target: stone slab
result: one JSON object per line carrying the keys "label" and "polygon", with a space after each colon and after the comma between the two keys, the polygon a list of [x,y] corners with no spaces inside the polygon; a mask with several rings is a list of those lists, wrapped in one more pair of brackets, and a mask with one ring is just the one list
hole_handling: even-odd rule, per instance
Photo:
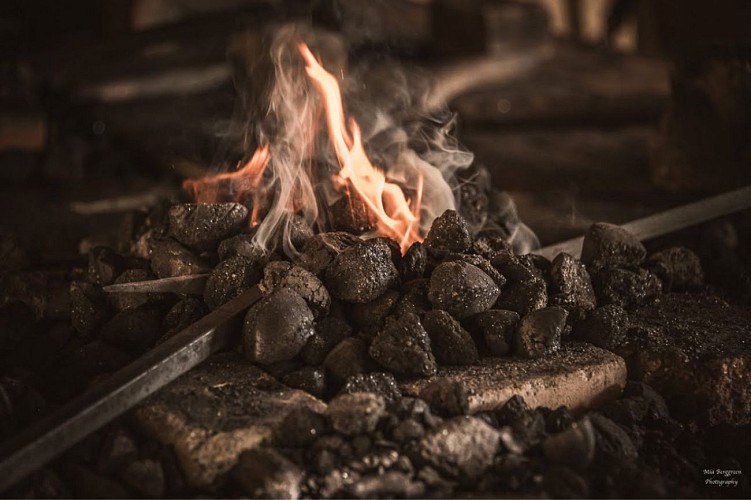
{"label": "stone slab", "polygon": [[665,398],[673,415],[683,420],[692,419],[709,426],[721,424],[741,425],[751,423],[751,309],[729,304],[718,297],[705,293],[689,294],[669,293],[629,313],[629,341],[624,354],[627,360],[630,378],[643,381],[657,389]]}
{"label": "stone slab", "polygon": [[436,376],[427,379],[411,380],[402,384],[402,390],[407,394],[415,396],[428,384],[437,378],[446,378],[463,383],[471,393],[469,400],[470,412],[474,412],[493,409],[515,395],[521,395],[530,407],[543,406],[553,408],[564,405],[577,412],[600,404],[619,395],[626,383],[626,364],[622,358],[610,352],[585,343],[572,342],[565,344],[559,353],[534,360],[513,358],[483,358],[477,366],[442,367]]}
{"label": "stone slab", "polygon": [[302,391],[290,388],[278,382],[271,376],[234,353],[226,353],[213,357],[152,396],[133,411],[134,422],[151,437],[163,443],[173,446],[189,484],[196,488],[209,489],[220,476],[228,472],[236,463],[241,452],[258,446],[270,437],[276,426],[292,408],[307,407],[322,413],[326,407],[325,403]]}

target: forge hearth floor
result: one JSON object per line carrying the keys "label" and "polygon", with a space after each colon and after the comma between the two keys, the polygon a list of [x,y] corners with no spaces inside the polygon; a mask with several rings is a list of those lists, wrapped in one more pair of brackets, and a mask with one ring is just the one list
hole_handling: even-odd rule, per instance
{"label": "forge hearth floor", "polygon": [[414,380],[401,385],[405,394],[417,396],[421,390],[437,378],[444,378],[463,383],[470,392],[469,403],[471,413],[493,409],[515,395],[521,395],[531,408],[540,406],[555,408],[565,405],[575,412],[598,405],[607,400],[619,396],[626,382],[626,366],[623,358],[587,343],[573,342],[565,344],[559,353],[539,359],[531,360],[512,358],[484,358],[477,366],[442,367],[436,376],[426,379]]}

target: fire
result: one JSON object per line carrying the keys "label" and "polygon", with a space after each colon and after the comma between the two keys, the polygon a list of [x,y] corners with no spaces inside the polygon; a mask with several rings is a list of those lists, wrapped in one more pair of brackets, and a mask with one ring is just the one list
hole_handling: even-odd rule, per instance
{"label": "fire", "polygon": [[399,242],[403,253],[413,243],[421,240],[418,230],[420,201],[422,194],[422,178],[418,182],[419,187],[411,208],[400,186],[386,180],[384,172],[369,161],[362,144],[360,128],[354,119],[349,120],[349,131],[345,124],[345,117],[340,89],[335,77],[329,73],[320,65],[306,44],[301,43],[298,47],[306,63],[306,70],[314,86],[320,93],[324,104],[330,141],[338,159],[341,169],[332,181],[337,185],[349,185],[362,200],[375,220],[378,232]]}
{"label": "fire", "polygon": [[[332,185],[344,196],[358,196],[366,208],[378,234],[389,237],[398,242],[403,253],[415,242],[422,241],[419,229],[423,184],[422,174],[418,174],[416,189],[409,198],[398,184],[389,181],[384,171],[371,163],[363,147],[361,129],[354,119],[346,119],[340,88],[335,77],[322,67],[307,45],[300,43],[298,49],[305,62],[305,69],[314,88],[320,95],[327,126],[330,143],[338,161],[340,170],[331,179]],[[263,174],[268,165],[274,168],[270,147],[267,143],[258,149],[246,165],[234,172],[220,174],[200,179],[185,180],[183,188],[198,202],[209,203],[218,201],[228,190],[234,201],[244,202],[251,198],[253,203],[251,224],[256,226],[261,204],[264,198]],[[288,203],[284,209],[293,212],[297,203]],[[299,175],[306,175],[304,165],[299,165]],[[300,200],[305,198],[298,193],[291,200]]]}

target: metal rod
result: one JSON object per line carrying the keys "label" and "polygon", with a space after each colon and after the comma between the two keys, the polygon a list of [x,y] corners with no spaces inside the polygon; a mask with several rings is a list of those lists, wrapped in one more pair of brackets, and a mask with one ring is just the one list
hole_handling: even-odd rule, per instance
{"label": "metal rod", "polygon": [[46,417],[38,421],[0,445],[0,492],[51,460],[84,437],[93,432],[134,406],[148,396],[194,367],[214,353],[229,345],[238,332],[246,310],[263,296],[260,289],[256,285],[235,299],[221,306],[192,325],[156,347]]}
{"label": "metal rod", "polygon": [[[674,208],[621,225],[626,230],[641,240],[647,240],[743,210],[751,208],[751,185],[739,189]],[[583,237],[578,237],[539,249],[531,252],[552,259],[560,253],[565,252],[580,258]]]}
{"label": "metal rod", "polygon": [[202,294],[209,276],[209,274],[197,274],[134,282],[109,285],[102,287],[103,291],[110,293],[144,293],[161,292],[193,294]]}

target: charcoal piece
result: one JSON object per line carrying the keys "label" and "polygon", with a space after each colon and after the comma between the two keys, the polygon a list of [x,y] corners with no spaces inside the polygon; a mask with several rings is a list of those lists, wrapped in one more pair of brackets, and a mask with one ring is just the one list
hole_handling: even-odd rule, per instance
{"label": "charcoal piece", "polygon": [[334,261],[335,257],[346,249],[355,244],[362,241],[359,237],[346,232],[329,232],[317,234],[306,240],[301,249],[300,255],[295,263],[320,277],[327,267]]}
{"label": "charcoal piece", "polygon": [[430,338],[415,314],[407,313],[389,324],[379,333],[373,341],[368,351],[371,357],[378,363],[396,374],[402,375],[429,376],[435,374],[437,370],[436,362],[431,350]]}
{"label": "charcoal piece", "polygon": [[664,291],[680,291],[687,290],[698,287],[704,282],[704,274],[700,259],[694,252],[687,248],[683,247],[674,247],[652,254],[644,265],[661,279]]}
{"label": "charcoal piece", "polygon": [[634,271],[618,268],[610,268],[602,271],[593,276],[593,283],[599,302],[603,304],[617,304],[623,307],[628,308],[644,304],[662,293],[662,284],[658,277],[646,269],[641,269]]}
{"label": "charcoal piece", "polygon": [[221,241],[238,232],[247,225],[248,209],[239,203],[197,203],[173,205],[168,212],[170,235],[183,244],[189,247],[200,251],[216,249]]}
{"label": "charcoal piece", "polygon": [[105,435],[99,454],[96,466],[97,471],[106,475],[111,475],[124,467],[138,458],[138,449],[132,436],[124,428],[117,428],[110,431]]}
{"label": "charcoal piece", "polygon": [[609,304],[598,308],[591,312],[584,321],[577,323],[573,332],[576,338],[587,341],[598,347],[610,350],[615,350],[623,346],[626,341],[626,335],[628,327],[628,314],[622,307],[616,304]]}
{"label": "charcoal piece", "polygon": [[383,327],[384,321],[401,297],[400,292],[393,290],[389,290],[376,299],[366,304],[355,304],[351,306],[349,317],[354,325],[363,329],[377,330]]}
{"label": "charcoal piece", "polygon": [[626,432],[617,424],[603,415],[596,413],[590,413],[589,417],[595,432],[595,461],[598,465],[605,466],[610,466],[623,463],[638,458],[638,453],[633,442]]}
{"label": "charcoal piece", "polygon": [[565,328],[568,312],[562,308],[554,306],[533,311],[522,318],[519,322],[514,340],[515,353],[526,358],[537,358],[556,352],[560,349],[561,336]]}
{"label": "charcoal piece", "polygon": [[[307,240],[314,236],[314,232],[309,222],[299,215],[296,215],[291,218],[287,219],[287,224],[285,227],[286,235],[289,239],[289,243],[296,249],[302,248]],[[278,246],[284,247],[284,243]]]}
{"label": "charcoal piece", "polygon": [[362,393],[351,393],[339,395],[330,401],[325,413],[335,431],[345,436],[352,436],[370,433],[374,431],[381,417],[385,411],[385,400],[379,395],[368,392]]}
{"label": "charcoal piece", "polygon": [[492,356],[504,356],[510,353],[516,328],[520,318],[519,314],[512,311],[493,309],[475,315],[472,319],[472,323],[477,334],[481,335]]}
{"label": "charcoal piece", "polygon": [[493,263],[504,264],[512,262],[515,258],[511,245],[503,238],[497,235],[480,232],[474,240],[470,251],[487,259]]}
{"label": "charcoal piece", "polygon": [[208,273],[210,269],[209,265],[185,247],[176,241],[169,239],[161,239],[151,241],[151,268],[159,278],[164,278],[187,275]]}
{"label": "charcoal piece", "polygon": [[355,303],[365,303],[373,301],[399,282],[398,272],[393,262],[391,248],[383,239],[377,238],[357,243],[339,253],[325,272],[324,281],[331,295],[346,302]]}
{"label": "charcoal piece", "polygon": [[332,349],[343,340],[351,335],[352,332],[350,326],[344,321],[336,317],[328,316],[315,323],[315,332],[308,340],[298,355],[303,362],[312,365],[318,365],[323,363],[325,358]]}
{"label": "charcoal piece", "polygon": [[419,397],[428,403],[434,413],[443,417],[451,417],[468,414],[469,408],[469,391],[463,382],[445,378],[441,378],[431,382],[420,391]]}
{"label": "charcoal piece", "polygon": [[12,271],[17,271],[22,269],[28,265],[28,256],[26,251],[20,243],[16,235],[7,231],[3,228],[0,228],[0,274]]}
{"label": "charcoal piece", "polygon": [[551,463],[573,467],[580,471],[586,470],[594,459],[596,438],[594,429],[589,419],[586,417],[574,423],[564,431],[550,436],[542,443],[542,450],[545,457]]}
{"label": "charcoal piece", "polygon": [[571,319],[580,320],[584,318],[588,312],[596,308],[596,298],[589,274],[581,261],[566,253],[560,253],[553,261],[549,272],[553,293],[552,302],[568,310]]}
{"label": "charcoal piece", "polygon": [[366,204],[358,194],[354,193],[354,195],[341,196],[338,200],[329,206],[329,211],[333,228],[339,231],[345,231],[350,233],[359,235],[372,230],[375,228],[374,220],[371,215]]}
{"label": "charcoal piece", "polygon": [[181,331],[196,322],[208,313],[207,307],[200,299],[192,297],[187,297],[174,305],[167,313],[162,322],[162,328],[167,332],[160,338],[160,342],[165,340],[176,333]]}
{"label": "charcoal piece", "polygon": [[385,372],[373,372],[371,373],[363,373],[352,376],[347,379],[339,394],[346,394],[358,392],[365,392],[377,394],[383,398],[386,403],[392,403],[398,400],[402,397],[402,393],[393,375]]}
{"label": "charcoal piece", "polygon": [[432,307],[428,298],[429,283],[429,279],[417,279],[404,284],[404,293],[393,309],[393,314],[397,317],[407,313],[421,314],[431,309]]}
{"label": "charcoal piece", "polygon": [[224,240],[219,244],[217,252],[219,259],[223,261],[235,256],[242,256],[257,261],[263,261],[268,257],[268,252],[260,247],[253,241],[254,234],[242,233],[228,238]]}
{"label": "charcoal piece", "polygon": [[618,424],[625,426],[631,426],[641,424],[646,418],[650,410],[649,403],[644,397],[633,397],[631,398],[623,398],[611,401],[600,408],[601,413]]}
{"label": "charcoal piece", "polygon": [[551,411],[545,418],[546,431],[550,433],[559,433],[570,427],[574,420],[573,416],[566,406],[561,406]]}
{"label": "charcoal piece", "polygon": [[72,488],[76,498],[128,498],[132,496],[126,490],[119,482],[101,475],[97,474],[87,467],[83,465],[72,463],[66,463],[61,467],[63,477]]}
{"label": "charcoal piece", "polygon": [[491,186],[490,173],[483,167],[478,171],[474,164],[467,169],[464,169],[459,172],[459,177],[457,197],[458,212],[466,223],[471,234],[476,234],[486,223],[488,216],[489,199],[487,193]]}
{"label": "charcoal piece", "polygon": [[499,270],[508,280],[493,308],[513,311],[524,316],[535,310],[543,308],[547,305],[548,299],[546,282],[536,276],[532,271],[522,264],[517,262],[512,262],[499,267]]}
{"label": "charcoal piece", "polygon": [[546,470],[543,477],[542,485],[547,497],[552,498],[590,498],[590,489],[589,484],[583,476],[570,468],[571,464],[566,464],[549,467]]}
{"label": "charcoal piece", "polygon": [[316,317],[324,316],[328,314],[331,303],[331,297],[321,281],[315,275],[303,268],[284,261],[275,261],[267,264],[263,273],[263,278],[260,285],[264,294],[268,294],[277,289],[284,287],[290,288],[299,294],[306,302]]}
{"label": "charcoal piece", "polygon": [[403,281],[406,282],[415,279],[420,279],[424,275],[427,263],[427,251],[424,245],[419,242],[415,242],[406,251],[401,261],[400,273]]}
{"label": "charcoal piece", "polygon": [[88,280],[95,285],[102,286],[112,284],[122,271],[124,267],[124,259],[112,249],[108,247],[99,246],[91,249],[89,253],[88,270]]}
{"label": "charcoal piece", "polygon": [[328,353],[323,363],[327,373],[335,385],[340,386],[344,384],[348,378],[360,374],[375,371],[377,367],[370,358],[368,354],[368,345],[361,338],[349,337],[342,341]]}
{"label": "charcoal piece", "polygon": [[425,427],[419,422],[410,418],[401,421],[393,428],[391,436],[394,441],[401,443],[405,443],[417,440],[423,437],[425,433]]}
{"label": "charcoal piece", "polygon": [[275,431],[275,439],[276,443],[283,447],[299,448],[309,446],[313,441],[326,432],[328,424],[324,416],[308,408],[302,407],[300,408],[293,408],[284,418]]}
{"label": "charcoal piece", "polygon": [[70,286],[71,314],[71,322],[77,332],[86,335],[91,335],[103,324],[110,315],[103,293],[99,288],[88,283],[78,282],[73,282]]}
{"label": "charcoal piece", "polygon": [[433,414],[428,404],[422,399],[405,396],[391,406],[389,410],[401,420],[411,419],[418,422],[427,428],[433,428],[440,424],[443,420],[439,417]]}
{"label": "charcoal piece", "polygon": [[528,406],[522,396],[514,395],[501,405],[494,410],[495,417],[499,425],[510,425],[521,418],[530,411]]}
{"label": "charcoal piece", "polygon": [[650,411],[652,412],[656,419],[664,420],[670,417],[668,405],[663,397],[652,387],[642,382],[634,381],[628,381],[623,392],[623,397],[640,397],[645,399],[648,403]]}
{"label": "charcoal piece", "polygon": [[363,476],[347,489],[353,498],[416,498],[423,497],[425,493],[425,486],[422,482],[413,480],[410,474],[397,471],[387,471],[383,473],[379,473]]}
{"label": "charcoal piece", "polygon": [[422,320],[423,326],[430,337],[431,347],[437,362],[442,365],[467,365],[475,363],[479,357],[477,348],[470,334],[446,311],[436,309],[425,313]]}
{"label": "charcoal piece", "polygon": [[204,292],[204,300],[210,309],[214,309],[231,300],[260,281],[261,277],[261,262],[245,257],[236,256],[219,263],[208,278]]}
{"label": "charcoal piece", "polygon": [[586,231],[582,245],[581,260],[586,266],[590,273],[595,273],[605,268],[620,267],[636,267],[642,263],[646,255],[646,249],[638,239],[619,226],[606,223],[595,223]]}
{"label": "charcoal piece", "polygon": [[445,257],[444,261],[461,261],[473,265],[481,270],[489,276],[499,288],[503,287],[506,283],[506,278],[493,266],[489,260],[482,256],[471,254],[450,254]]}
{"label": "charcoal piece", "polygon": [[517,256],[517,262],[521,264],[531,271],[538,279],[541,279],[547,282],[549,279],[549,272],[553,264],[546,258],[542,256],[534,254],[525,254]]}
{"label": "charcoal piece", "polygon": [[434,220],[430,229],[424,240],[425,247],[430,255],[438,259],[442,258],[451,253],[463,253],[470,249],[472,241],[466,222],[455,210],[446,210],[443,214]]}
{"label": "charcoal piece", "polygon": [[239,456],[238,462],[231,473],[235,483],[239,486],[243,493],[251,498],[290,499],[297,499],[300,495],[303,472],[297,465],[272,448],[258,447],[244,452]]}
{"label": "charcoal piece", "polygon": [[[113,308],[118,311],[140,307],[150,303],[153,304],[165,299],[165,295],[156,293],[111,292],[107,295],[107,299]],[[155,275],[147,269],[128,269],[121,274],[114,280],[114,284],[131,283],[156,279]]]}
{"label": "charcoal piece", "polygon": [[104,341],[127,352],[134,354],[139,354],[153,345],[161,334],[161,315],[158,309],[150,307],[143,307],[134,309],[127,309],[119,312],[101,328],[100,338]]}
{"label": "charcoal piece", "polygon": [[158,461],[150,459],[143,459],[132,462],[120,471],[119,477],[127,487],[141,497],[152,498],[163,498],[166,487],[163,469],[161,465]]}
{"label": "charcoal piece", "polygon": [[462,262],[446,262],[436,267],[431,276],[428,297],[433,307],[445,310],[458,319],[467,317],[489,309],[497,301],[500,291],[498,287],[489,276],[473,265]]}
{"label": "charcoal piece", "polygon": [[36,324],[36,319],[33,311],[23,302],[16,300],[11,300],[0,305],[0,352],[9,351],[14,348],[25,339],[31,336],[34,332]]}
{"label": "charcoal piece", "polygon": [[245,355],[249,360],[262,364],[269,364],[292,359],[300,352],[310,336],[314,335],[313,320],[313,315],[303,298],[289,288],[281,288],[252,306],[246,314],[243,329],[243,350]]}
{"label": "charcoal piece", "polygon": [[320,367],[307,366],[288,373],[281,378],[281,382],[290,387],[300,389],[309,393],[318,398],[322,398],[326,391],[326,380],[324,368]]}
{"label": "charcoal piece", "polygon": [[499,445],[499,435],[497,431],[481,420],[473,417],[463,416],[453,418],[442,423],[430,431],[420,440],[416,450],[417,458],[423,463],[430,465],[450,477],[462,480],[473,480],[479,478],[491,464]]}

